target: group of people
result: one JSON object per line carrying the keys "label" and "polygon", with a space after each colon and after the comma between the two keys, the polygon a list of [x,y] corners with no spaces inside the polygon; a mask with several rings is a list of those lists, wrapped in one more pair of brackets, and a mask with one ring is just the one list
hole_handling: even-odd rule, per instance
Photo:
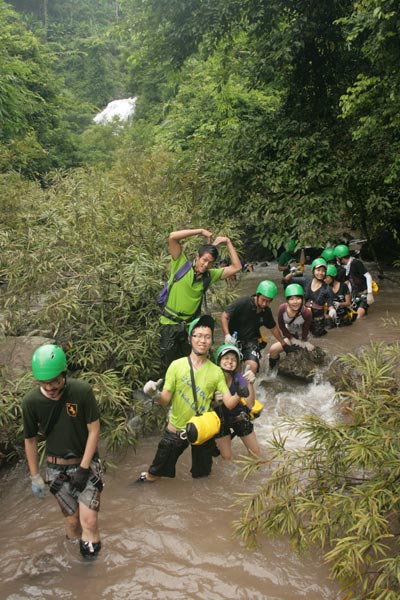
{"label": "group of people", "polygon": [[[219,235],[212,243],[212,233],[204,229],[173,231],[169,236],[171,271],[160,316],[160,373],[158,381],[148,380],[143,389],[156,403],[169,408],[168,420],[151,465],[137,479],[138,484],[153,483],[163,477],[175,477],[177,461],[187,447],[191,446],[191,473],[194,478],[206,477],[211,473],[213,457],[220,455],[227,460],[233,459],[231,441],[237,435],[255,456],[260,452],[252,420],[255,403],[254,383],[260,366],[261,352],[266,345],[261,328],[266,327],[276,339],[270,348],[269,365],[273,370],[282,352],[294,352],[301,345],[310,351],[314,346],[308,341],[309,331],[317,338],[325,327],[327,318],[335,321],[358,298],[357,317],[364,316],[373,300],[371,277],[360,260],[351,257],[346,245],[326,249],[311,265],[312,279],[303,278],[305,258],[302,250],[299,264],[294,265],[291,256],[296,247],[291,245],[284,258],[279,260],[279,268],[283,275],[286,302],[279,306],[276,324],[270,305],[278,293],[274,281],[265,280],[258,284],[255,294],[237,299],[221,313],[221,323],[225,342],[216,349],[214,360],[210,359],[216,321],[209,315],[201,313],[203,297],[209,284],[230,278],[243,269],[241,261],[230,239]],[[32,371],[38,385],[23,398],[22,407],[26,456],[34,495],[43,499],[48,488],[55,497],[66,520],[67,539],[78,540],[82,557],[96,557],[101,547],[98,520],[101,493],[103,488],[102,470],[97,448],[100,430],[99,410],[91,387],[83,381],[67,377],[67,362],[63,349],[53,344],[46,344],[36,349],[32,358]],[[204,443],[194,444],[188,440],[187,427],[191,417],[203,415],[213,409],[219,418],[219,431]],[[193,261],[189,261],[180,243],[187,238],[198,235],[205,238]],[[46,467],[45,481],[39,471],[39,435],[45,439]],[[213,267],[218,258],[218,245],[227,246],[229,260],[227,266]]]}
{"label": "group of people", "polygon": [[[327,329],[337,326],[350,325],[358,319],[364,318],[368,312],[368,308],[374,301],[373,291],[376,285],[362,261],[352,256],[348,246],[344,244],[340,244],[334,247],[327,247],[321,252],[321,256],[311,262],[312,278],[307,278],[295,272],[296,267],[291,267],[288,260],[282,281],[285,290],[295,284],[302,286],[298,290],[303,299],[304,306],[311,310],[311,318],[310,331],[315,337],[319,337],[327,333]],[[305,250],[301,250],[300,264]],[[291,254],[286,251],[285,255]]]}

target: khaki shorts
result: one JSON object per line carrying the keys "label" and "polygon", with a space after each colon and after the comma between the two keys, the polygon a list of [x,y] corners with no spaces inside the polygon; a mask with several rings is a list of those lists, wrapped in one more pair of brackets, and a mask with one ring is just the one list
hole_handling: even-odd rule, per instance
{"label": "khaki shorts", "polygon": [[85,488],[82,492],[77,491],[71,484],[69,478],[80,465],[47,465],[46,478],[46,482],[49,486],[50,490],[54,495],[64,515],[69,516],[75,514],[79,507],[79,503],[83,504],[91,510],[98,512],[100,507],[100,497],[103,486],[103,475],[100,460],[96,459],[90,463],[91,474]]}

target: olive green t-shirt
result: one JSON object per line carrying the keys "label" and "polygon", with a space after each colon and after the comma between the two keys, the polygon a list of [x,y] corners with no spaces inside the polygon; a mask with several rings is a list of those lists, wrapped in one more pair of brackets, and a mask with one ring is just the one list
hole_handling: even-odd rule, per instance
{"label": "olive green t-shirt", "polygon": [[[189,316],[187,320],[194,314],[198,308],[202,298],[204,287],[202,278],[195,280],[194,271],[192,266],[186,274],[171,286],[167,303],[167,307],[171,307],[175,312],[184,314]],[[170,286],[176,272],[181,268],[188,259],[182,251],[177,260],[171,259],[171,272],[169,281]],[[219,280],[223,274],[224,268],[209,269],[210,275],[210,285]],[[163,325],[177,324],[166,316],[162,315],[159,322]]]}
{"label": "olive green t-shirt", "polygon": [[[79,457],[83,456],[88,436],[87,425],[99,419],[100,413],[91,387],[88,383],[81,380],[68,378],[61,398],[56,401],[46,397],[41,393],[39,385],[26,394],[22,401],[23,422],[25,439],[35,437],[40,433],[44,435],[58,412],[58,418],[48,435],[46,441],[46,455],[68,458],[74,456]],[[59,411],[59,403],[62,403],[61,410]]]}
{"label": "olive green t-shirt", "polygon": [[[189,362],[187,357],[183,357],[172,362],[167,371],[164,386],[164,388],[173,394],[171,402],[171,410],[169,419],[172,425],[177,429],[181,429],[185,428],[188,420],[196,414],[191,378]],[[210,411],[210,405],[216,390],[223,394],[229,392],[222,369],[207,359],[200,369],[194,371],[198,409],[199,413]]]}

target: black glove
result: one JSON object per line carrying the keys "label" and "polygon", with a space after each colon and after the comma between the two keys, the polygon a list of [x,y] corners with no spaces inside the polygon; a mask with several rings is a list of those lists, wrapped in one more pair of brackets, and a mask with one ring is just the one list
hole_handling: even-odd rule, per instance
{"label": "black glove", "polygon": [[82,492],[85,488],[90,475],[90,468],[84,468],[79,466],[74,473],[71,474],[70,479],[71,484],[77,491]]}
{"label": "black glove", "polygon": [[298,350],[298,346],[296,345],[294,345],[284,344],[283,347],[284,352],[286,353],[295,352]]}

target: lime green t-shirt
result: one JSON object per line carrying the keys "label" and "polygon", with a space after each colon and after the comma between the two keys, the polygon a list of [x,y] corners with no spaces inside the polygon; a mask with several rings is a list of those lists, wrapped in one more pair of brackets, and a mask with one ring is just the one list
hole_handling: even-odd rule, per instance
{"label": "lime green t-shirt", "polygon": [[[194,314],[198,308],[202,297],[204,287],[202,279],[194,281],[194,271],[192,266],[186,274],[172,285],[168,299],[167,306],[172,308],[175,312],[182,313],[190,316]],[[175,274],[188,259],[182,251],[177,260],[171,259],[171,272],[169,280],[170,285]],[[224,268],[218,268],[214,269],[210,269],[210,285],[219,280],[223,273]],[[159,322],[163,325],[177,324],[166,316],[162,315]]]}
{"label": "lime green t-shirt", "polygon": [[[166,373],[164,388],[173,394],[171,403],[170,422],[177,429],[184,429],[190,418],[196,414],[193,395],[189,363],[187,357],[183,357],[172,362]],[[222,369],[208,359],[201,368],[194,371],[194,375],[196,387],[198,409],[200,413],[209,411],[211,402],[216,390],[224,394],[229,391]]]}

